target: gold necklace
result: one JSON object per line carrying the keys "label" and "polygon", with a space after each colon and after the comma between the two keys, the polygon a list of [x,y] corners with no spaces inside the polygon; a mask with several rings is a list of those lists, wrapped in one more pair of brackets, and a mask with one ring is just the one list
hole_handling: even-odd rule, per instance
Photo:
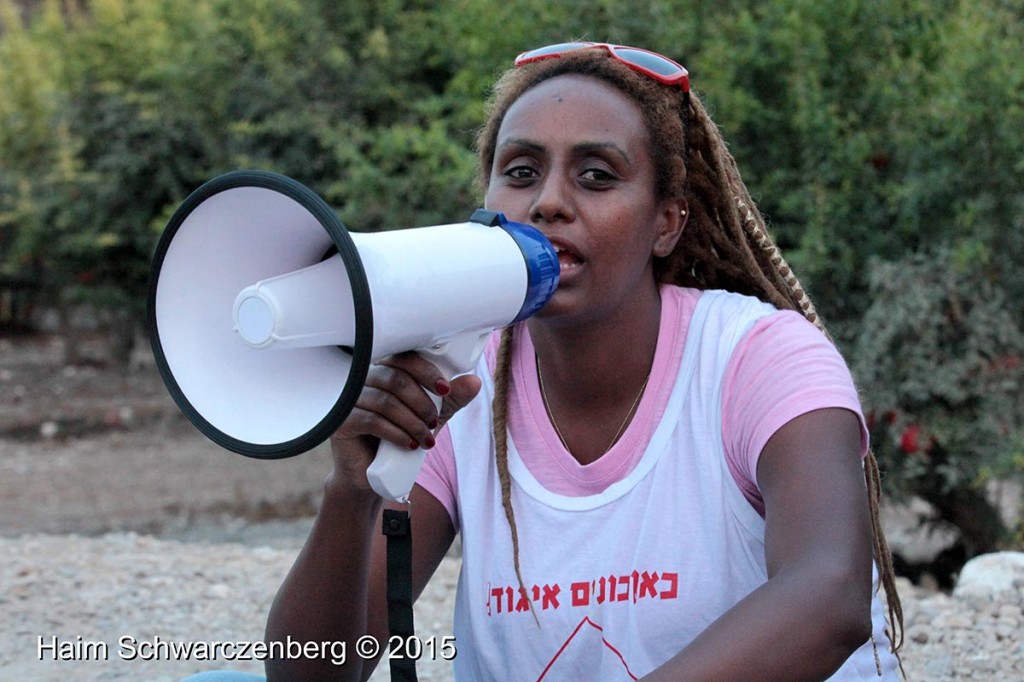
{"label": "gold necklace", "polygon": [[[602,453],[603,454],[610,450],[619,439],[632,417],[647,386],[650,378],[649,372],[645,380],[620,426],[611,440]],[[563,446],[567,451],[571,452],[564,437],[561,432],[549,404],[541,371],[538,358],[536,364],[539,386],[541,391],[543,404],[553,427]]]}

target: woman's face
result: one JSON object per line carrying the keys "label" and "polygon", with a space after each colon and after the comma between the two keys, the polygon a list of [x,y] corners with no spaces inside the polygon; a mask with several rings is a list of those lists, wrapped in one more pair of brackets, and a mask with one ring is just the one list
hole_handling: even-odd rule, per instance
{"label": "woman's face", "polygon": [[654,290],[652,255],[668,255],[682,227],[678,202],[655,198],[655,171],[649,151],[648,135],[639,106],[617,89],[593,77],[559,76],[528,90],[509,109],[498,132],[495,156],[486,196],[487,208],[504,212],[508,219],[538,227],[552,242],[559,254],[561,269],[559,289],[540,315],[601,315]]}

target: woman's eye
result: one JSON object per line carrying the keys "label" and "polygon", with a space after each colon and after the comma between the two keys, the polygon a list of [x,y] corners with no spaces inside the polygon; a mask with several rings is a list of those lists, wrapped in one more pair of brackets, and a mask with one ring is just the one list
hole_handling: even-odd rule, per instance
{"label": "woman's eye", "polygon": [[515,166],[505,171],[505,175],[511,179],[522,180],[536,177],[536,171],[532,168],[528,166]]}
{"label": "woman's eye", "polygon": [[590,168],[585,170],[584,170],[581,176],[583,180],[596,183],[607,182],[614,180],[615,176],[611,173],[603,169],[597,168]]}

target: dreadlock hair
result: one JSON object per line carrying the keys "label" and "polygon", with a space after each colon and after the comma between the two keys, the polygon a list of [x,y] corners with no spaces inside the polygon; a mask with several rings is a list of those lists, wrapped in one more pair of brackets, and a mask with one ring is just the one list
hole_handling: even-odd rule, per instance
{"label": "dreadlock hair", "polygon": [[[688,206],[688,223],[671,254],[655,259],[654,271],[657,281],[700,289],[721,289],[754,296],[781,309],[796,310],[832,340],[809,297],[769,235],[765,222],[753,201],[719,130],[697,98],[675,86],[665,86],[611,58],[605,49],[579,49],[506,71],[497,81],[488,106],[486,122],[476,138],[480,162],[480,186],[486,190],[495,156],[498,131],[510,107],[528,90],[559,75],[594,77],[617,88],[638,103],[647,130],[655,174],[656,199],[685,199]],[[493,431],[503,508],[511,531],[515,571],[523,596],[526,592],[520,566],[518,535],[512,503],[506,432],[507,426],[508,384],[513,333],[511,328],[504,330],[497,355],[493,409]],[[865,476],[873,534],[873,550],[888,603],[889,621],[899,637],[889,634],[894,654],[903,644],[903,616],[891,556],[879,519],[880,475],[875,456],[869,450],[865,462]]]}

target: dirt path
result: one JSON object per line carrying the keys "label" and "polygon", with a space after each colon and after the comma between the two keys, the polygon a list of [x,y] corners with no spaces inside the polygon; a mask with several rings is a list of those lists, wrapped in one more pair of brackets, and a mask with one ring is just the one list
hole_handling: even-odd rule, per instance
{"label": "dirt path", "polygon": [[100,365],[80,367],[60,367],[60,343],[55,338],[0,339],[0,535],[40,532],[95,534],[111,530],[172,534],[222,518],[254,521],[305,518],[314,513],[323,479],[329,470],[329,454],[325,446],[293,459],[263,462],[229,453],[202,437],[176,409],[152,363],[121,371]]}
{"label": "dirt path", "polygon": [[252,521],[306,517],[315,512],[321,483],[329,469],[329,453],[321,449],[285,461],[256,461],[223,450],[204,439],[182,418],[173,415],[135,430],[120,430],[63,439],[36,440],[0,440],[0,536],[34,532],[91,534],[126,530],[165,535],[184,532],[201,521],[203,526],[219,519],[243,518]]}

